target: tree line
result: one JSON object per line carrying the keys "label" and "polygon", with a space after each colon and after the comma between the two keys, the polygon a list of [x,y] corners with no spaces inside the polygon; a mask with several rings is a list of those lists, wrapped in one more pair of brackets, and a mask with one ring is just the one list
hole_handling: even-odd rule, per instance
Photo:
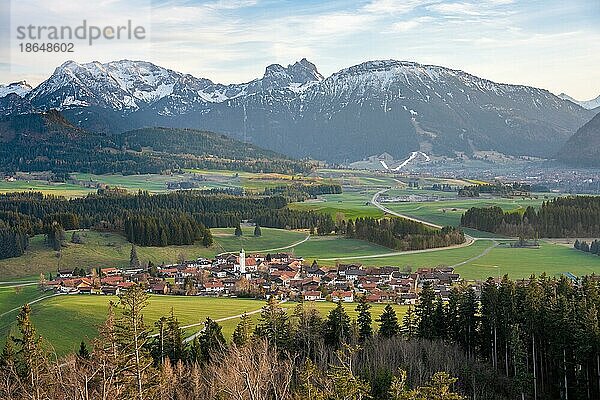
{"label": "tree line", "polygon": [[408,250],[417,250],[449,246],[464,243],[464,235],[460,229],[448,226],[441,229],[430,228],[421,223],[401,218],[386,218],[378,219],[366,217],[364,218],[358,218],[354,221],[350,220],[345,224],[343,231],[347,237],[364,240],[390,248],[403,251]]}
{"label": "tree line", "polygon": [[138,399],[283,400],[401,400],[462,400],[464,395],[474,395],[481,399],[509,399],[511,392],[497,374],[475,359],[467,357],[457,345],[436,341],[404,337],[393,307],[388,305],[373,326],[370,305],[363,300],[357,307],[358,317],[351,320],[341,302],[324,317],[310,304],[300,303],[289,313],[272,297],[263,308],[256,325],[248,315],[242,316],[229,343],[225,339],[220,324],[207,317],[203,329],[190,340],[184,340],[180,324],[172,311],[150,326],[143,317],[149,298],[144,289],[136,285],[120,295],[118,305],[110,303],[107,317],[90,346],[82,341],[77,353],[57,360],[37,333],[31,318],[31,308],[27,305],[22,308],[17,319],[16,333],[9,337],[0,356],[0,397],[10,399],[97,399],[120,398]]}
{"label": "tree line", "polygon": [[173,244],[191,244],[198,240],[208,247],[212,242],[212,237],[208,229],[219,227],[235,227],[245,220],[253,221],[264,227],[298,229],[308,229],[329,223],[331,216],[308,211],[291,210],[286,207],[288,201],[282,196],[261,197],[237,196],[222,194],[206,194],[190,192],[179,192],[151,195],[145,191],[134,194],[110,192],[106,194],[93,194],[82,198],[70,199],[36,193],[16,193],[0,195],[0,221],[7,238],[6,251],[0,254],[21,254],[27,243],[22,236],[46,235],[49,246],[60,250],[65,230],[92,229],[103,231],[121,232],[133,243],[144,246],[165,246]]}
{"label": "tree line", "polygon": [[588,244],[585,240],[580,242],[577,238],[574,243],[574,248],[581,251],[586,252],[600,256],[600,240],[595,240]]}
{"label": "tree line", "polygon": [[29,244],[29,236],[20,228],[13,228],[8,226],[4,221],[0,220],[0,259],[16,257],[23,255]]}
{"label": "tree line", "polygon": [[594,196],[576,196],[572,197],[561,197],[543,202],[538,210],[530,206],[526,208],[524,212],[514,211],[503,211],[500,207],[478,208],[472,208],[465,212],[461,219],[461,225],[470,228],[513,236],[538,237],[595,237],[600,236],[600,197]]}
{"label": "tree line", "polygon": [[280,195],[286,197],[291,202],[295,202],[304,201],[310,198],[315,198],[320,195],[329,194],[342,194],[342,187],[338,184],[311,184],[293,183],[289,185],[285,185],[264,189],[263,194],[267,196]]}

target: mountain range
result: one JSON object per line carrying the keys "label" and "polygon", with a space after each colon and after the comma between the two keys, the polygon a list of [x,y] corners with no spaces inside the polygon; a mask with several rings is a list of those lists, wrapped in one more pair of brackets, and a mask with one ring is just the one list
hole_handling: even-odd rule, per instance
{"label": "mountain range", "polygon": [[97,62],[82,64],[69,61],[58,67],[48,79],[34,89],[21,82],[1,87],[0,115],[14,115],[58,109],[73,124],[87,131],[113,134],[151,126],[200,129],[218,132],[294,157],[308,157],[335,162],[349,162],[385,152],[400,160],[413,151],[445,156],[468,155],[480,150],[492,150],[509,155],[528,155],[552,158],[575,132],[594,116],[594,112],[542,89],[519,85],[497,83],[454,69],[412,62],[391,60],[372,61],[346,68],[325,78],[310,61],[303,59],[286,67],[276,64],[267,67],[263,76],[247,83],[225,85],[160,67],[149,62],[124,60],[101,64]]}
{"label": "mountain range", "polygon": [[570,96],[564,93],[560,93],[559,97],[565,100],[568,100],[583,107],[584,108],[591,110],[595,110],[599,112],[600,112],[600,95],[592,100],[582,101],[577,100]]}

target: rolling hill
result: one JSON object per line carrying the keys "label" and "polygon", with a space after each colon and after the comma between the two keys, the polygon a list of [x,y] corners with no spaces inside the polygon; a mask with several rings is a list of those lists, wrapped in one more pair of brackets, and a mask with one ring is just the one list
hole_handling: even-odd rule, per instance
{"label": "rolling hill", "polygon": [[15,171],[51,171],[62,176],[71,172],[86,172],[98,174],[109,173],[135,174],[140,173],[156,173],[184,168],[205,168],[276,172],[304,172],[310,168],[307,164],[252,145],[235,140],[220,134],[190,129],[148,128],[125,132],[117,135],[106,135],[89,132],[72,124],[58,111],[52,110],[47,112],[18,115],[0,118],[0,171],[11,173]]}

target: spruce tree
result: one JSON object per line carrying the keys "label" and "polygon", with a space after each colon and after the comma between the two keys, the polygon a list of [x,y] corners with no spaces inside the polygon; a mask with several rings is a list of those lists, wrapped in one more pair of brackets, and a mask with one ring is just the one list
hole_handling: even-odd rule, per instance
{"label": "spruce tree", "polygon": [[387,304],[384,309],[378,320],[379,324],[379,335],[384,338],[391,338],[399,334],[400,330],[398,323],[398,319],[395,311],[393,307],[389,304]]}
{"label": "spruce tree", "polygon": [[415,311],[419,319],[418,336],[422,338],[431,339],[434,337],[435,331],[435,319],[434,315],[435,309],[435,293],[430,282],[426,282],[423,286],[422,290],[419,295],[419,302],[415,308]]}
{"label": "spruce tree", "polygon": [[232,340],[238,347],[246,345],[249,341],[252,335],[252,322],[250,317],[245,313],[241,317],[239,322],[234,331],[232,336]]}
{"label": "spruce tree", "polygon": [[412,339],[417,335],[418,329],[418,322],[417,317],[414,311],[412,306],[409,306],[407,311],[403,317],[402,322],[402,326],[401,331],[404,336],[408,339]]}
{"label": "spruce tree", "polygon": [[287,312],[281,307],[280,303],[276,300],[274,296],[272,296],[267,300],[267,304],[262,308],[259,322],[254,332],[255,336],[266,339],[271,345],[276,347],[281,350],[285,350],[289,345],[291,329]]}
{"label": "spruce tree", "polygon": [[226,341],[222,333],[222,327],[215,321],[208,317],[206,318],[204,329],[198,337],[201,349],[201,362],[209,362],[214,354],[224,351]]}
{"label": "spruce tree", "polygon": [[356,308],[356,310],[358,313],[357,319],[359,334],[359,340],[362,342],[372,337],[372,317],[370,312],[371,306],[367,301],[366,296],[361,296],[359,303]]}
{"label": "spruce tree", "polygon": [[234,233],[236,237],[240,237],[244,234],[243,233],[240,223],[239,225],[239,222],[235,229],[235,231]]}
{"label": "spruce tree", "polygon": [[136,269],[140,267],[140,262],[137,254],[137,250],[135,246],[136,245],[132,245],[130,253],[130,258],[129,267],[132,269]]}
{"label": "spruce tree", "polygon": [[19,373],[25,380],[32,390],[39,390],[43,376],[46,363],[46,356],[43,351],[41,339],[37,334],[36,330],[31,320],[31,308],[29,304],[25,304],[21,309],[17,317],[17,328],[19,333],[19,337],[11,337],[16,346],[15,358],[16,362],[16,368]]}
{"label": "spruce tree", "polygon": [[324,325],[324,337],[325,343],[335,348],[337,348],[348,342],[351,336],[350,318],[345,311],[341,301],[340,300],[335,308],[330,311]]}
{"label": "spruce tree", "polygon": [[119,295],[119,302],[122,309],[121,317],[115,323],[115,332],[117,344],[119,351],[121,367],[129,371],[134,380],[128,387],[131,396],[142,400],[146,397],[152,360],[149,356],[148,349],[149,329],[145,326],[143,311],[147,305],[149,297],[145,290],[140,285],[134,285]]}
{"label": "spruce tree", "polygon": [[78,354],[79,357],[86,360],[90,359],[90,354],[84,341],[83,340],[80,342],[80,346],[77,354]]}

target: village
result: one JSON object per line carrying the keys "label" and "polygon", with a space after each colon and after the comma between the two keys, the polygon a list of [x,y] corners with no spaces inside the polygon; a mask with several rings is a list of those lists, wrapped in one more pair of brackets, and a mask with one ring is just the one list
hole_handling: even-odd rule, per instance
{"label": "village", "polygon": [[420,268],[414,271],[396,266],[366,267],[360,264],[338,264],[332,267],[320,267],[315,260],[312,264],[289,253],[265,254],[246,254],[242,248],[239,254],[228,253],[216,256],[213,260],[202,259],[148,268],[122,269],[112,267],[92,269],[89,273],[82,269],[60,269],[52,280],[40,282],[46,290],[52,290],[58,293],[71,294],[117,295],[135,284],[142,284],[150,293],[159,295],[220,296],[250,298],[268,298],[272,296],[281,299],[301,301],[353,302],[362,295],[370,302],[392,303],[409,305],[417,302],[419,290],[426,282],[430,283],[438,296],[447,302],[452,286],[462,281],[452,267]]}

